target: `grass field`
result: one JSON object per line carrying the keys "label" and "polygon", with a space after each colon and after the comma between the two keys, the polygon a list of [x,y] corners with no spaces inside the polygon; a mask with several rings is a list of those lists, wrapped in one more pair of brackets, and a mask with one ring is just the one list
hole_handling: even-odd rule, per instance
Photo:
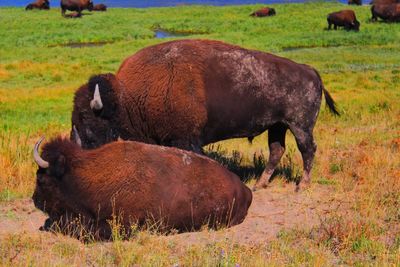
{"label": "grass field", "polygon": [[[313,175],[314,185],[328,185],[339,194],[354,196],[354,200],[345,212],[321,219],[320,229],[326,229],[315,236],[313,231],[284,231],[273,242],[251,246],[220,242],[180,249],[146,232],[142,232],[131,242],[118,241],[100,246],[80,244],[73,240],[60,238],[54,243],[39,235],[11,234],[0,238],[1,265],[117,265],[130,266],[136,263],[147,266],[170,266],[177,263],[181,266],[234,266],[237,262],[240,266],[281,265],[400,265],[400,24],[374,23],[369,22],[370,15],[369,6],[353,7],[361,24],[360,32],[327,31],[326,14],[349,7],[336,3],[272,4],[278,13],[275,17],[260,19],[251,18],[247,15],[261,5],[219,7],[185,6],[170,8],[126,9],[111,9],[104,13],[89,13],[81,19],[63,19],[59,9],[26,12],[21,8],[0,8],[0,203],[31,196],[34,187],[36,166],[33,162],[31,153],[34,142],[43,134],[48,138],[69,132],[73,92],[93,74],[116,71],[122,60],[143,47],[165,41],[152,38],[156,28],[191,34],[188,38],[202,38],[222,40],[249,48],[270,52],[313,66],[320,72],[325,85],[337,102],[342,116],[337,118],[329,114],[323,105],[315,131],[318,148]],[[255,139],[252,145],[243,139],[224,141],[217,145],[229,155],[236,149],[243,159],[242,164],[251,164],[254,153],[268,155],[265,133]],[[301,171],[301,158],[292,138],[289,136],[287,152],[280,169],[291,168],[294,173]],[[67,44],[99,42],[106,45],[71,48]],[[283,175],[278,175],[277,180],[285,181]]]}

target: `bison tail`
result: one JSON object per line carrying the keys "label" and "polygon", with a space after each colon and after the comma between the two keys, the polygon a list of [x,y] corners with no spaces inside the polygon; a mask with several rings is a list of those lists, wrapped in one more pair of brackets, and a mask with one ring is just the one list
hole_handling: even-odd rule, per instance
{"label": "bison tail", "polygon": [[336,103],[335,102],[327,90],[323,87],[322,88],[323,92],[325,96],[325,100],[331,112],[332,113],[337,116],[340,116],[340,114],[337,109],[336,107]]}

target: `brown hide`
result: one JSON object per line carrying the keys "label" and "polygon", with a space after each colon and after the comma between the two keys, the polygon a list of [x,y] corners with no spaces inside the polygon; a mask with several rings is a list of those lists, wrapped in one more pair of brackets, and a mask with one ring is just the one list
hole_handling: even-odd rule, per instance
{"label": "brown hide", "polygon": [[348,5],[362,5],[362,0],[348,0]]}
{"label": "brown hide", "polygon": [[331,29],[331,25],[333,24],[336,30],[337,26],[344,27],[348,30],[352,29],[357,30],[359,29],[359,23],[356,18],[356,16],[353,10],[341,10],[341,11],[330,13],[327,18],[328,24],[328,29]]}
{"label": "brown hide", "polygon": [[177,40],[144,48],[125,60],[116,74],[97,75],[90,78],[88,85],[83,86],[76,94],[72,116],[72,123],[81,138],[82,148],[94,148],[114,140],[119,136],[123,139],[175,147],[200,152],[205,145],[226,139],[244,137],[251,138],[269,130],[268,141],[271,154],[262,178],[263,182],[272,174],[284,151],[286,130],[290,129],[294,135],[304,161],[305,177],[309,176],[316,147],[312,133],[319,111],[323,93],[330,112],[338,114],[333,100],[325,88],[317,71],[310,66],[296,63],[290,60],[260,51],[250,50],[222,42],[209,40]]}
{"label": "brown hide", "polygon": [[274,8],[273,8],[266,7],[262,8],[252,13],[250,16],[258,17],[262,17],[271,16],[275,15],[276,13]]}
{"label": "brown hide", "polygon": [[369,3],[372,5],[386,5],[391,4],[400,3],[400,0],[374,0]]}
{"label": "brown hide", "polygon": [[36,1],[27,5],[25,9],[27,10],[34,9],[46,9],[46,10],[50,8],[50,5],[48,0],[36,0]]}
{"label": "brown hide", "polygon": [[90,11],[92,11],[93,7],[93,1],[91,0],[61,0],[60,4],[62,15],[65,16],[65,14],[66,10],[73,11],[75,11],[79,13],[80,14],[74,17],[79,17],[81,16],[81,12],[86,9]]}
{"label": "brown hide", "polygon": [[394,22],[399,22],[400,20],[400,4],[394,4],[382,5],[378,4],[380,5],[373,5],[371,8],[372,20],[376,22],[378,18],[380,18],[385,21]]}
{"label": "brown hide", "polygon": [[93,11],[105,11],[107,10],[107,6],[103,4],[97,4],[93,6]]}
{"label": "brown hide", "polygon": [[251,191],[233,174],[209,158],[190,152],[177,149],[134,142],[114,142],[95,150],[82,150],[71,142],[59,138],[45,145],[43,149],[42,158],[50,163],[49,169],[38,168],[37,183],[33,199],[36,207],[47,212],[52,222],[64,220],[68,213],[68,221],[78,218],[80,214],[83,221],[90,222],[87,226],[98,239],[110,239],[110,228],[106,222],[112,218],[113,213],[119,215],[125,230],[129,233],[130,222],[137,222],[140,226],[149,221],[158,223],[160,232],[175,229],[182,231],[196,230],[207,224],[212,227],[223,225],[231,226],[243,222],[252,199]]}

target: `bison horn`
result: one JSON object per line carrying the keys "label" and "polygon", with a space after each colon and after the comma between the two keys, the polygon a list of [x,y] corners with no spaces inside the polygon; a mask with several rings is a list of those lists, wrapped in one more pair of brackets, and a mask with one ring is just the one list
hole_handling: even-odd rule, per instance
{"label": "bison horn", "polygon": [[75,126],[76,125],[73,125],[73,129],[74,133],[75,143],[79,145],[81,148],[82,146],[82,142],[78,132]]}
{"label": "bison horn", "polygon": [[44,137],[43,137],[35,144],[33,154],[35,162],[42,168],[48,168],[50,163],[42,159],[38,152],[40,144],[41,144],[44,139]]}
{"label": "bison horn", "polygon": [[103,108],[103,104],[101,98],[99,90],[99,87],[97,83],[96,85],[93,100],[91,100],[90,105],[91,109],[100,110]]}

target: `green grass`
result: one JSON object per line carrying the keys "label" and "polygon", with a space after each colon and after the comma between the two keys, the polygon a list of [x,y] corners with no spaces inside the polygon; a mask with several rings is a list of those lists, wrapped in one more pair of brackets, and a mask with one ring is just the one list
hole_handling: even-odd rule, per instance
{"label": "green grass", "polygon": [[[134,242],[118,242],[104,246],[77,244],[68,239],[57,238],[57,242],[49,241],[42,237],[23,234],[12,234],[0,240],[1,265],[15,265],[15,259],[19,259],[18,265],[130,265],[135,264],[164,266],[178,263],[185,266],[232,266],[236,263],[246,266],[276,265],[400,265],[399,205],[400,195],[400,23],[371,23],[369,6],[351,7],[332,2],[272,5],[277,11],[277,16],[262,19],[249,17],[250,12],[262,5],[216,7],[194,6],[140,9],[111,9],[104,13],[94,13],[79,19],[63,19],[59,9],[26,12],[21,8],[0,8],[0,202],[7,202],[16,198],[29,197],[33,192],[36,168],[31,156],[33,144],[39,136],[51,137],[69,132],[73,92],[93,74],[116,71],[123,59],[144,47],[172,39],[153,39],[153,29],[160,28],[170,31],[195,33],[186,38],[204,38],[221,40],[248,48],[270,52],[313,66],[320,72],[325,85],[336,101],[342,114],[339,118],[330,115],[323,105],[315,130],[318,149],[312,174],[315,182],[321,186],[331,186],[336,193],[354,196],[354,201],[345,209],[346,213],[322,219],[319,227],[309,232],[292,230],[284,231],[270,244],[250,246],[226,242],[182,248],[141,232]],[[258,174],[264,163],[259,158],[265,159],[268,155],[266,134],[262,134],[250,145],[246,139],[237,139],[221,142],[211,147],[211,154],[225,164],[251,179]],[[354,9],[361,24],[360,32],[327,31],[326,14],[345,8]],[[286,153],[276,174],[276,180],[295,180],[301,170],[302,161],[293,138],[289,132]],[[102,46],[71,48],[63,45],[83,42],[107,42]]]}

